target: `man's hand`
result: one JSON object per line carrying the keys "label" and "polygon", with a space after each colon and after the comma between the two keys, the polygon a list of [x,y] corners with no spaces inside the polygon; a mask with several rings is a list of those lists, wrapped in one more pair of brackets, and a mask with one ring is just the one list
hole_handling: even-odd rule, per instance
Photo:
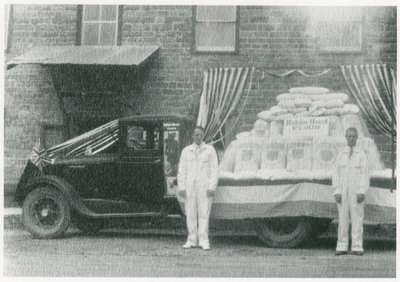
{"label": "man's hand", "polygon": [[340,204],[342,200],[342,195],[340,194],[336,194],[334,195],[335,197],[336,202]]}
{"label": "man's hand", "polygon": [[357,194],[357,201],[358,203],[362,203],[365,199],[365,195],[363,194]]}
{"label": "man's hand", "polygon": [[186,191],[184,190],[179,190],[178,193],[179,196],[183,198],[186,198]]}
{"label": "man's hand", "polygon": [[206,195],[207,193],[207,197],[210,197],[208,198],[213,197],[214,197],[215,193],[215,191],[213,190],[207,190]]}

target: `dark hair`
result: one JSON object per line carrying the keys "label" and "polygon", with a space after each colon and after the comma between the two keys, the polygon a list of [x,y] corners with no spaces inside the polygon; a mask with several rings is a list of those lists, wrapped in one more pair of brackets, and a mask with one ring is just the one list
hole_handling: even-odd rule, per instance
{"label": "dark hair", "polygon": [[193,129],[193,132],[197,129],[204,131],[202,132],[205,133],[205,129],[201,126],[197,126]]}
{"label": "dark hair", "polygon": [[354,131],[357,135],[358,137],[358,132],[356,128],[354,127],[349,127],[351,128],[347,128],[346,131],[346,132],[349,131]]}

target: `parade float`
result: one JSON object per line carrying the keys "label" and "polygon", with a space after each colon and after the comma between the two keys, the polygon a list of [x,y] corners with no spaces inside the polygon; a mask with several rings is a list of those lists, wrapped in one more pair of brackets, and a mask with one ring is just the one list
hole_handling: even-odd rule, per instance
{"label": "parade float", "polygon": [[[238,133],[235,140],[231,142],[224,153],[219,166],[219,183],[212,207],[211,218],[228,219],[251,219],[254,223],[258,237],[270,247],[294,247],[324,232],[332,220],[338,216],[331,183],[335,159],[340,149],[346,146],[345,129],[352,127],[356,128],[359,136],[357,143],[364,151],[368,159],[370,175],[370,188],[366,194],[365,221],[373,224],[396,223],[396,192],[390,189],[393,182],[391,169],[385,169],[377,147],[362,119],[357,105],[349,103],[349,96],[345,93],[336,93],[321,87],[297,87],[277,96],[276,105],[257,114],[257,119],[251,131]],[[183,200],[178,198],[182,205]]]}

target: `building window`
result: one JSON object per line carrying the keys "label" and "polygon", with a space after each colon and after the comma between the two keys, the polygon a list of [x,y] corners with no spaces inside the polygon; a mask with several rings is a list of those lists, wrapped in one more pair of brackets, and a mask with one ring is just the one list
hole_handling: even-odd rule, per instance
{"label": "building window", "polygon": [[197,52],[233,52],[237,51],[237,36],[238,8],[235,6],[197,6],[193,8],[194,16],[194,50]]}
{"label": "building window", "polygon": [[362,51],[363,37],[363,11],[362,7],[313,7],[311,10],[312,21],[316,35],[319,40],[321,51],[332,52],[358,52]]}
{"label": "building window", "polygon": [[83,5],[82,11],[81,32],[81,45],[92,45],[106,46],[117,45],[118,40],[119,20],[119,7],[116,5]]}

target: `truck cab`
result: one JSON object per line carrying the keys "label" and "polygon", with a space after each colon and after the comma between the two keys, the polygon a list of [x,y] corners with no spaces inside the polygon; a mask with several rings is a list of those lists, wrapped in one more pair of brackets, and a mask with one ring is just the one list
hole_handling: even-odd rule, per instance
{"label": "truck cab", "polygon": [[71,221],[84,231],[92,231],[100,230],[105,219],[128,217],[157,216],[182,213],[175,197],[174,184],[176,184],[177,168],[181,150],[191,142],[190,132],[195,123],[189,118],[179,115],[142,115],[122,118],[56,146],[44,150],[39,158],[46,159],[47,163],[37,166],[30,159],[17,187],[17,198],[23,207],[23,217],[26,227],[37,238],[53,238],[63,234]]}

